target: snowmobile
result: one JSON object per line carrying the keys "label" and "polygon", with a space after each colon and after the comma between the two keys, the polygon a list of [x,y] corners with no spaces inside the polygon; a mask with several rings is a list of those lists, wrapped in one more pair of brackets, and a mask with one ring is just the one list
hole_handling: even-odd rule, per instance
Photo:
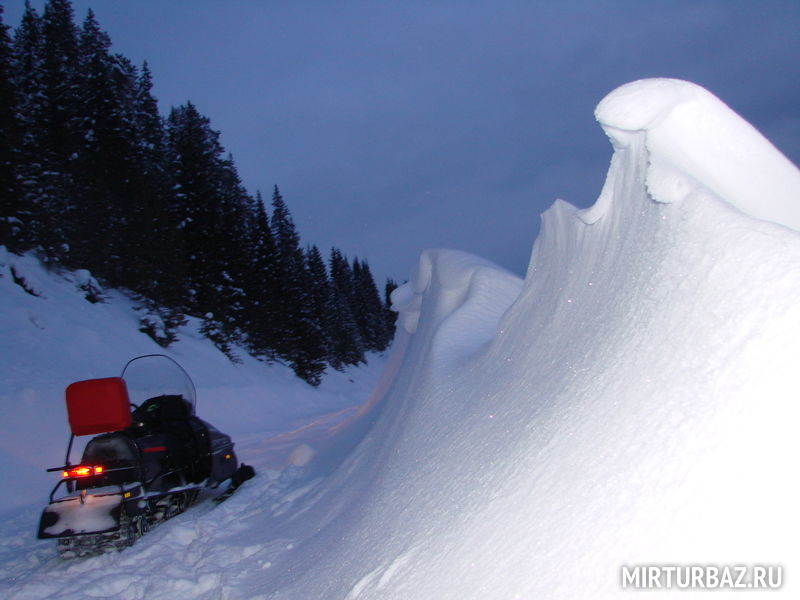
{"label": "snowmobile", "polygon": [[[165,355],[147,355],[132,359],[126,364],[121,376],[75,382],[66,388],[65,396],[70,433],[64,466],[46,469],[62,473],[51,493],[49,504],[41,515],[38,538],[56,538],[59,555],[63,558],[83,557],[123,549],[131,545],[153,526],[182,512],[196,501],[202,488],[217,488],[227,480],[230,484],[215,500],[225,499],[254,474],[252,467],[244,464],[238,465],[231,438],[195,415],[195,389],[190,377],[175,361]],[[70,458],[75,437],[94,435],[85,445],[80,463],[72,465]]]}

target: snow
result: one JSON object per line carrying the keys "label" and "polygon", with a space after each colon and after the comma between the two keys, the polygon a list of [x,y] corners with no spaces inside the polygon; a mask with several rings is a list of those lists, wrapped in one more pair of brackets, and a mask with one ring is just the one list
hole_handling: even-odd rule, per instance
{"label": "snow", "polygon": [[[137,330],[131,306],[109,289],[107,303],[89,305],[69,281],[43,272],[32,259],[3,256],[1,262],[29,276],[43,296],[30,296],[3,274],[1,328],[8,352],[2,365],[2,476],[19,480],[19,501],[1,500],[14,515],[0,524],[0,595],[21,599],[73,597],[77,588],[90,597],[273,599],[605,598],[621,594],[621,566],[643,564],[764,564],[784,567],[782,596],[797,596],[800,487],[794,474],[799,453],[796,357],[800,356],[800,174],[778,151],[724,104],[692,83],[661,79],[634,82],[616,90],[599,104],[596,115],[615,148],[607,178],[596,204],[582,211],[559,199],[544,215],[525,281],[480,258],[449,250],[424,251],[409,281],[393,294],[401,328],[389,356],[356,373],[332,374],[318,393],[296,382],[282,366],[266,372],[253,363],[229,365],[188,326],[172,355],[196,378],[199,414],[233,436],[241,455],[260,473],[218,508],[204,502],[156,529],[126,551],[70,564],[59,564],[50,545],[31,540],[46,486],[23,471],[57,464],[60,444],[46,445],[65,431],[59,396],[64,384],[83,377],[113,375],[124,361],[151,348]],[[692,592],[661,590],[658,597],[693,596]]]}
{"label": "snow", "polygon": [[[259,503],[267,490],[267,509],[282,502],[280,493],[268,490],[286,490],[296,478],[308,485],[313,476],[300,474],[300,468],[309,468],[315,452],[309,441],[327,452],[329,461],[336,462],[336,452],[345,452],[358,441],[359,430],[347,422],[356,414],[369,413],[365,405],[386,361],[382,356],[370,355],[368,365],[344,373],[328,372],[320,388],[312,388],[296,378],[290,368],[282,365],[266,366],[240,352],[242,364],[234,365],[198,333],[199,324],[195,319],[182,329],[179,342],[166,351],[138,330],[139,313],[135,302],[117,290],[102,290],[105,302],[89,303],[83,285],[99,286],[88,272],[50,272],[32,256],[15,256],[0,248],[0,334],[3,359],[0,363],[0,478],[5,482],[0,504],[0,598],[75,597],[75,590],[87,588],[87,595],[139,598],[134,580],[150,581],[144,589],[176,590],[172,597],[198,597],[202,588],[217,577],[203,578],[204,585],[194,586],[194,576],[186,572],[172,584],[163,586],[164,578],[172,578],[175,570],[154,570],[152,550],[141,569],[132,571],[120,563],[109,572],[95,572],[105,557],[84,561],[93,577],[83,573],[83,566],[62,563],[56,558],[53,540],[35,540],[39,517],[59,473],[47,473],[44,469],[63,464],[68,434],[64,396],[66,386],[76,380],[120,375],[127,361],[138,355],[166,352],[188,371],[197,387],[197,415],[233,437],[239,458],[256,466],[259,475],[224,504],[234,507],[238,497],[251,493],[249,504]],[[159,538],[161,529],[176,527],[178,549],[189,545],[187,530],[202,544],[215,531],[214,519],[229,510],[222,506],[208,519],[208,502],[148,534],[142,541]],[[243,514],[234,510],[220,526],[226,532]],[[326,440],[336,431],[348,431],[347,440],[334,444]],[[27,293],[11,276],[11,268],[38,296]],[[229,545],[220,547],[220,564],[228,564],[231,554]],[[77,458],[89,437],[77,438],[72,457]],[[181,530],[177,521],[189,517],[188,529]],[[327,466],[319,460],[313,467],[321,472]],[[253,544],[244,554],[254,554]]]}
{"label": "snow", "polygon": [[53,525],[44,529],[44,533],[51,535],[57,535],[67,530],[78,532],[100,532],[111,529],[120,523],[112,516],[112,509],[119,507],[123,497],[117,488],[116,493],[94,494],[88,494],[82,499],[77,497],[66,499],[51,505],[52,512],[58,515],[58,521]]}
{"label": "snow", "polygon": [[[19,481],[14,494],[0,495],[0,512],[42,502],[53,483],[53,476],[43,469],[63,464],[68,432],[63,390],[74,380],[118,376],[132,357],[166,352],[188,371],[198,389],[197,414],[224,432],[244,434],[280,432],[332,412],[336,413],[358,402],[352,394],[366,396],[380,368],[380,359],[373,359],[370,366],[362,369],[368,381],[350,383],[351,374],[331,373],[316,394],[296,378],[290,369],[279,364],[269,369],[242,353],[242,365],[234,365],[198,333],[199,323],[194,319],[181,331],[181,341],[166,351],[138,330],[139,313],[134,302],[117,290],[104,290],[107,301],[94,304],[87,301],[82,285],[92,277],[85,272],[49,272],[32,256],[14,256],[0,247],[0,337],[3,341],[3,360],[0,366],[0,404],[4,412],[0,428],[0,451],[5,458],[0,464],[0,478]],[[11,268],[40,294],[34,297],[12,281]]]}
{"label": "snow", "polygon": [[614,144],[625,145],[627,137],[636,132],[645,132],[642,137],[648,152],[647,187],[653,199],[663,202],[678,201],[692,189],[700,185],[747,214],[800,230],[800,203],[797,192],[800,187],[800,171],[773,147],[759,132],[706,90],[689,82],[667,79],[648,79],[624,85],[605,98],[596,109],[596,117]]}

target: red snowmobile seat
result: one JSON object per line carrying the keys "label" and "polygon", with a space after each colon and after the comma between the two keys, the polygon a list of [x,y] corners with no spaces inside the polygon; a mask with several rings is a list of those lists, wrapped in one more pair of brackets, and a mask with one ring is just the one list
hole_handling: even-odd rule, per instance
{"label": "red snowmobile seat", "polygon": [[87,380],[73,383],[66,388],[66,401],[69,425],[73,434],[77,436],[96,434],[122,430],[130,426],[132,422],[130,405],[125,381],[119,377]]}

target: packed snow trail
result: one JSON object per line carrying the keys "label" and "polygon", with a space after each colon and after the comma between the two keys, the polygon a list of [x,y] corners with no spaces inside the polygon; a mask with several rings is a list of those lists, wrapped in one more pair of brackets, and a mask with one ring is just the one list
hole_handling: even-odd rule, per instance
{"label": "packed snow trail", "polygon": [[[320,464],[310,468],[309,463],[319,451],[326,453],[329,466],[337,452],[347,452],[358,440],[358,422],[369,418],[380,386],[375,384],[385,361],[373,356],[371,366],[350,374],[355,380],[349,384],[354,405],[329,413],[321,413],[306,423],[272,436],[254,433],[234,437],[239,458],[255,467],[258,477],[244,483],[229,499],[218,505],[210,500],[219,492],[203,491],[198,503],[182,514],[156,526],[133,546],[122,552],[81,560],[63,561],[57,557],[53,540],[35,540],[35,533],[39,515],[46,502],[46,492],[34,507],[13,512],[0,521],[0,597],[22,599],[93,597],[129,599],[152,598],[183,598],[268,597],[248,591],[252,576],[271,568],[272,562],[292,548],[298,540],[278,533],[281,520],[301,499],[318,485],[324,472]],[[338,437],[346,437],[335,446],[331,441]],[[309,388],[308,395],[313,398],[315,392]]]}

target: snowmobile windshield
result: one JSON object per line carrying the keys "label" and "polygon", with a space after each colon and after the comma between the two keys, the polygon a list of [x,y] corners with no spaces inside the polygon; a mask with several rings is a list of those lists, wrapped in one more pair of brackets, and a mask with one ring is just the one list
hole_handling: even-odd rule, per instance
{"label": "snowmobile windshield", "polygon": [[126,364],[121,376],[126,383],[130,402],[140,407],[148,399],[164,396],[181,396],[191,408],[191,415],[195,414],[196,393],[193,383],[186,371],[172,359],[164,355],[146,355],[132,359]]}

